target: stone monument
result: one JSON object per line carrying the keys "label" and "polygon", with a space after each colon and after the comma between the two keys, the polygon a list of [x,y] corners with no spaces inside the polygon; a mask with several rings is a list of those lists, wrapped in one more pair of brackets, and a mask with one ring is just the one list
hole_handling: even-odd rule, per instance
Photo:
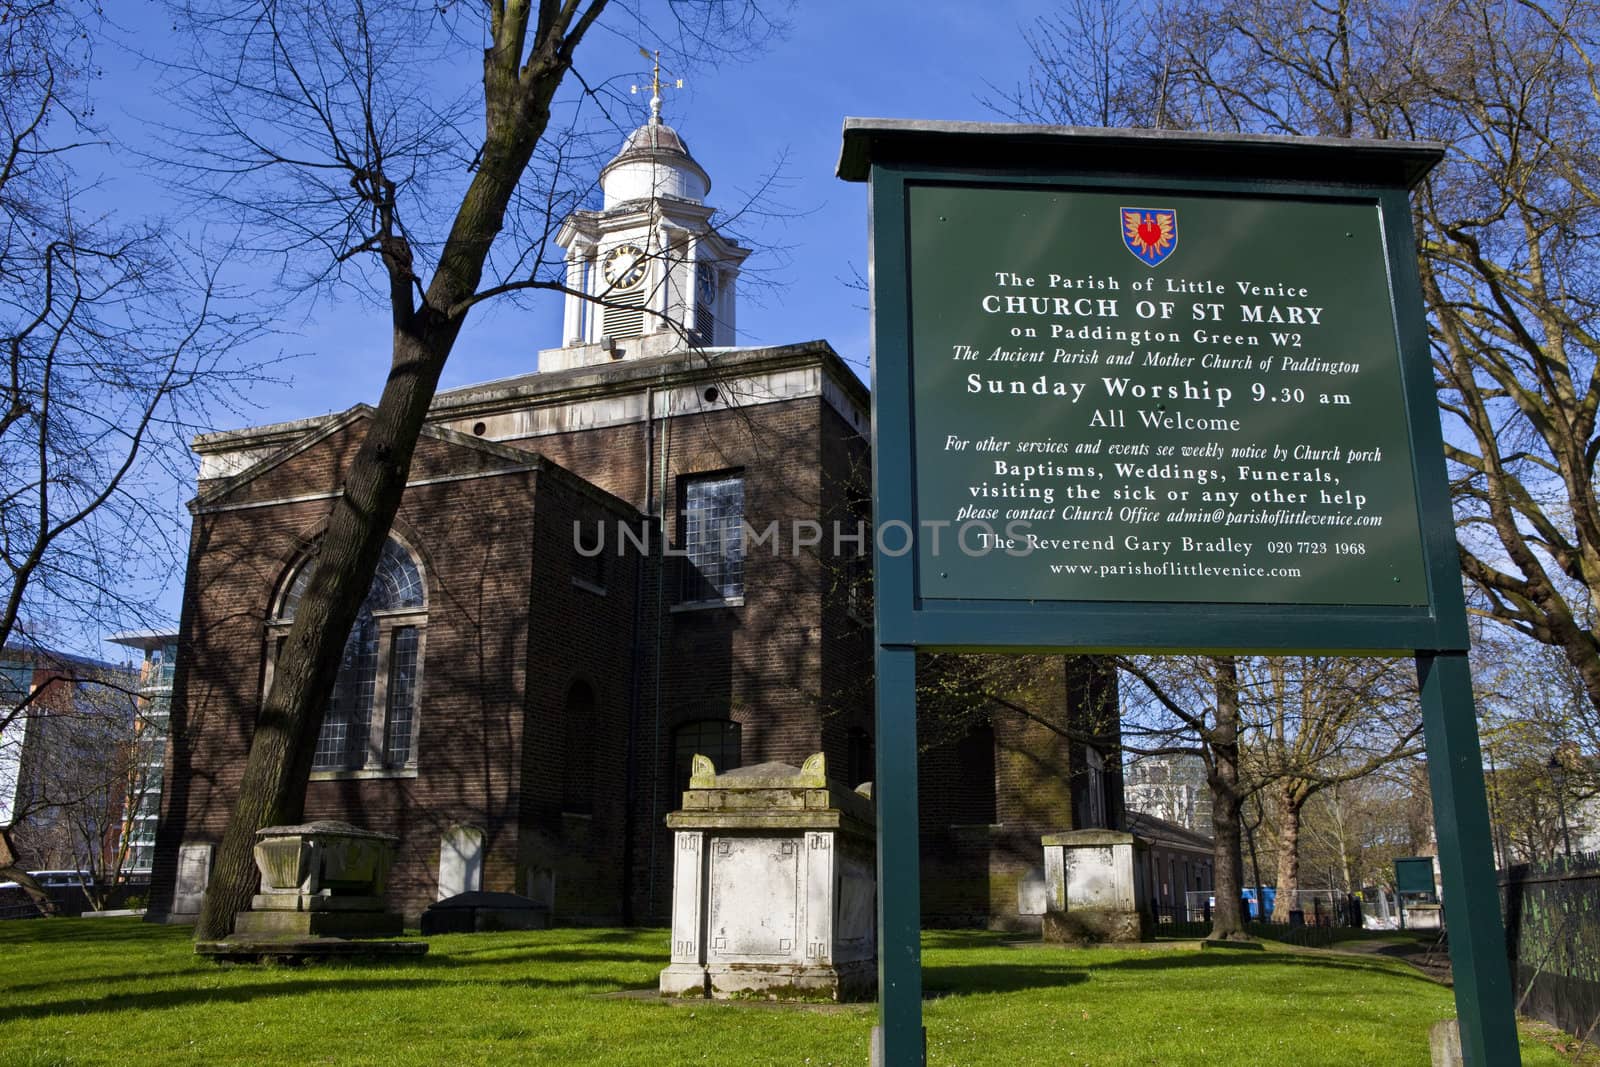
{"label": "stone monument", "polygon": [[297,826],[268,827],[258,831],[254,854],[261,876],[261,892],[252,898],[252,910],[237,914],[235,935],[362,938],[399,936],[403,931],[402,916],[385,908],[383,895],[397,837],[360,829],[342,822],[320,821]]}
{"label": "stone monument", "polygon": [[1042,928],[1044,941],[1060,943],[1129,942],[1149,939],[1151,931],[1145,896],[1146,879],[1140,876],[1146,861],[1147,843],[1131,833],[1100,829],[1087,829],[1044,836],[1046,897]]}
{"label": "stone monument", "polygon": [[204,895],[209,882],[214,846],[208,843],[180,845],[174,895],[170,911],[171,921],[192,923],[197,920],[202,907]]}
{"label": "stone monument", "polygon": [[824,755],[817,752],[799,769],[780,763],[767,763],[718,774],[710,758],[695,755],[682,809],[667,815],[667,825],[675,831],[671,964],[659,975],[662,995],[781,999],[872,999],[876,980],[875,891],[875,812],[868,785],[854,792],[827,777]]}

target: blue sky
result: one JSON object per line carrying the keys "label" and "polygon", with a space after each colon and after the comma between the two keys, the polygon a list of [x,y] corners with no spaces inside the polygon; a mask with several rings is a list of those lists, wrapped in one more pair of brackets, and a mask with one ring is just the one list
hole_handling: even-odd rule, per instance
{"label": "blue sky", "polygon": [[[865,188],[833,177],[845,116],[997,120],[982,102],[988,82],[1007,87],[1027,73],[1021,28],[1049,7],[1022,3],[974,4],[889,2],[830,2],[798,5],[786,35],[758,57],[685,72],[685,88],[666,93],[665,114],[714,181],[710,202],[731,210],[782,161],[781,187],[774,196],[791,215],[741,232],[757,249],[751,269],[771,268],[781,258],[775,289],[747,294],[740,303],[740,343],[759,345],[825,337],[865,378],[868,355],[866,295],[848,286],[853,273],[864,273],[867,233]],[[282,324],[286,333],[266,348],[303,356],[286,367],[292,383],[256,393],[257,416],[220,418],[217,429],[321,414],[374,398],[389,358],[387,325],[382,311],[349,301],[320,305],[308,321]],[[475,310],[445,373],[444,389],[528,371],[537,349],[558,344],[561,310],[552,297],[528,307],[486,305]],[[127,138],[139,119],[163,113],[153,90],[155,71],[104,48],[101,100],[116,100],[115,112],[101,106],[100,117]],[[587,39],[577,66],[587,80],[645,81],[649,71],[623,18]],[[115,12],[135,48],[159,51],[166,21],[154,2]],[[140,175],[108,175],[107,191],[115,198],[170,217],[177,208]],[[783,256],[762,255],[762,242],[784,247]],[[631,98],[643,122],[646,95]]]}
{"label": "blue sky", "polygon": [[[777,344],[824,337],[865,379],[869,355],[867,297],[851,281],[865,272],[867,229],[865,186],[841,182],[833,175],[845,116],[998,120],[981,100],[1027,76],[1027,56],[1021,30],[1050,7],[1029,3],[830,2],[799,4],[789,15],[790,31],[760,55],[684,72],[685,88],[667,93],[666,120],[678,129],[714,182],[710,202],[731,209],[782,160],[780,201],[787,217],[742,230],[756,251],[748,267],[775,267],[774,286],[742,296],[738,323],[741,344]],[[278,371],[287,381],[255,389],[246,413],[219,412],[212,430],[312,416],[375,400],[390,358],[386,315],[361,301],[322,301],[302,321],[281,322],[282,334],[259,347],[260,356],[292,355]],[[562,313],[557,299],[540,297],[525,306],[487,304],[475,310],[444,373],[443,389],[531,371],[539,348],[557,345]],[[124,140],[138,143],[141,121],[164,114],[154,90],[157,71],[119,48],[101,46],[97,118]],[[637,51],[640,36],[618,17],[587,40],[577,65],[587,81],[644,82],[649,71]],[[184,207],[136,168],[106,172],[100,193],[122,213],[182,219]],[[109,9],[129,49],[160,55],[167,44],[169,22],[155,0],[136,0],[135,4]],[[175,574],[157,605],[175,624],[181,579]],[[174,488],[174,509],[192,494],[192,485]],[[763,255],[763,244],[784,247],[783,256]],[[646,96],[632,97],[643,122]]]}

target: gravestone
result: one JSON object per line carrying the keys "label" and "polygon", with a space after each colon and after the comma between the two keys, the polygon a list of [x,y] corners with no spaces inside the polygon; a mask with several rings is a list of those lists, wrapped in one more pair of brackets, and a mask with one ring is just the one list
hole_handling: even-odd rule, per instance
{"label": "gravestone", "polygon": [[753,997],[772,999],[871,999],[876,977],[874,811],[866,786],[854,792],[827,777],[824,755],[817,752],[800,768],[770,762],[718,775],[710,759],[695,755],[690,787],[683,795],[683,808],[668,815],[666,824],[675,831],[671,964],[660,973],[660,992],[668,996]]}
{"label": "gravestone", "polygon": [[1039,867],[1031,867],[1023,874],[1018,883],[1018,915],[1035,919],[1043,916],[1047,909],[1047,886],[1043,869]]}
{"label": "gravestone", "polygon": [[479,828],[458,824],[450,829],[441,837],[438,886],[438,899],[443,900],[464,893],[481,891],[484,832]]}
{"label": "gravestone", "polygon": [[1147,842],[1127,832],[1093,829],[1046,835],[1042,839],[1045,856],[1046,905],[1042,928],[1044,941],[1062,943],[1142,941],[1151,937],[1145,897],[1145,880],[1137,875],[1144,867]]}
{"label": "gravestone", "polygon": [[169,918],[175,922],[195,922],[202,908],[204,894],[208,885],[214,848],[212,844],[182,844],[179,849],[174,895]]}

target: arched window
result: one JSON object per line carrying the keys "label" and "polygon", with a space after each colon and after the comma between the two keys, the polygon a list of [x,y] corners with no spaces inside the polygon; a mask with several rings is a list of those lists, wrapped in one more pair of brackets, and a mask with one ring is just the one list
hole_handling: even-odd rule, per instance
{"label": "arched window", "polygon": [[[372,584],[344,648],[342,663],[317,741],[313,771],[396,771],[415,766],[418,705],[426,615],[426,592],[421,570],[411,553],[392,536],[386,543]],[[315,567],[315,557],[302,564],[287,586],[272,623],[276,645],[288,631]]]}
{"label": "arched window", "polygon": [[674,734],[674,779],[677,789],[684,790],[689,786],[693,756],[697,754],[706,756],[711,759],[719,774],[742,766],[741,739],[741,727],[739,723],[727,720],[698,720],[679,725]]}

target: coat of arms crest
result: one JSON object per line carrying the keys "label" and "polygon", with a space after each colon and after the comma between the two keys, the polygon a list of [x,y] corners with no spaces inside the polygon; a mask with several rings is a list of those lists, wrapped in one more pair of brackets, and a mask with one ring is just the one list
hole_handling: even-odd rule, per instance
{"label": "coat of arms crest", "polygon": [[1178,227],[1175,209],[1127,208],[1119,209],[1123,239],[1127,249],[1147,265],[1153,267],[1162,263],[1175,249],[1178,242]]}

